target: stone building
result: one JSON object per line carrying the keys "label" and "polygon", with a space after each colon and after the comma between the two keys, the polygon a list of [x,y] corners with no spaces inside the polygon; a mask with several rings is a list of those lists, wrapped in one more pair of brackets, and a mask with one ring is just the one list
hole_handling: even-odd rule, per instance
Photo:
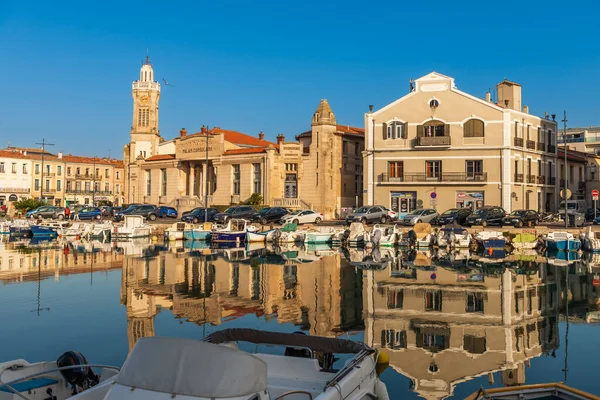
{"label": "stone building", "polygon": [[12,150],[0,150],[0,205],[4,205],[8,203],[28,198],[31,196],[32,170],[32,161],[20,152]]}
{"label": "stone building", "polygon": [[124,148],[125,172],[125,198],[127,203],[145,203],[174,206],[181,212],[202,205],[229,205],[247,201],[255,192],[261,196],[264,204],[298,209],[310,208],[323,213],[327,219],[339,216],[343,207],[353,207],[362,202],[362,151],[364,147],[364,133],[362,129],[337,124],[334,113],[326,100],[322,100],[312,118],[312,130],[297,135],[295,142],[286,142],[283,134],[278,134],[276,142],[267,141],[262,131],[255,136],[216,127],[204,127],[198,132],[189,134],[185,128],[180,131],[179,136],[169,140],[162,139],[158,126],[158,105],[160,98],[160,83],[153,81],[153,65],[146,59],[141,67],[139,79],[132,84],[133,114],[130,141]]}
{"label": "stone building", "polygon": [[65,199],[70,204],[97,204],[102,201],[110,201],[113,205],[118,206],[123,205],[124,195],[124,169],[122,160],[76,156],[70,154],[62,156],[65,163]]}
{"label": "stone building", "polygon": [[402,213],[418,208],[434,207],[441,211],[457,207],[479,208],[485,205],[499,205],[509,212],[516,209],[556,210],[558,205],[557,168],[557,124],[554,118],[541,118],[530,114],[528,107],[522,105],[520,84],[505,80],[497,85],[497,101],[493,102],[489,92],[484,100],[456,89],[453,78],[433,72],[414,81],[408,94],[392,103],[365,115],[366,142],[366,159],[364,174],[365,203],[382,204]]}

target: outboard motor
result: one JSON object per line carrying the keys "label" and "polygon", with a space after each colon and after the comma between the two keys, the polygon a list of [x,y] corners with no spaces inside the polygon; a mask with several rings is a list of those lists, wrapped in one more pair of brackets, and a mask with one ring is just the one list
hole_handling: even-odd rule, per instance
{"label": "outboard motor", "polygon": [[273,231],[272,236],[273,241],[278,241],[281,236],[281,229],[277,228]]}
{"label": "outboard motor", "polygon": [[371,242],[376,246],[378,245],[381,239],[382,235],[382,234],[381,230],[378,230],[374,231],[371,237]]}
{"label": "outboard motor", "polygon": [[413,246],[416,244],[417,238],[416,232],[414,230],[410,230],[408,233],[408,241],[411,246]]}
{"label": "outboard motor", "polygon": [[73,351],[67,351],[60,356],[57,360],[57,365],[59,368],[66,367],[74,367],[59,371],[63,377],[72,387],[74,395],[99,383],[99,377],[95,374],[91,368],[86,366],[88,363],[86,358],[81,353]]}

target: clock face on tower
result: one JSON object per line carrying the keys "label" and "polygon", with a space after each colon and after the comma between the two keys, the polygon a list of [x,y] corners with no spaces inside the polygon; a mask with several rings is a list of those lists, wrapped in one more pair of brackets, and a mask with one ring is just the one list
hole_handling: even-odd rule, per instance
{"label": "clock face on tower", "polygon": [[140,103],[144,105],[147,105],[149,101],[149,100],[148,96],[144,96],[140,97]]}

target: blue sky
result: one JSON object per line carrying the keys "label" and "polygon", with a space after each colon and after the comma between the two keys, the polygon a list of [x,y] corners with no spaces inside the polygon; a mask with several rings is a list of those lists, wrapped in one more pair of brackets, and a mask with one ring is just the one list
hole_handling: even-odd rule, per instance
{"label": "blue sky", "polygon": [[535,114],[568,112],[569,126],[600,125],[599,105],[595,97],[600,90],[600,45],[597,23],[600,7],[593,2],[440,1],[414,2],[389,1],[369,2],[339,1],[213,1],[61,2],[0,0],[0,70],[4,80],[0,97],[0,145],[30,146],[44,138],[56,144],[53,149],[90,156],[122,156],[123,145],[128,141],[132,110],[131,83],[136,78],[147,47],[158,79],[166,78],[174,87],[163,87],[160,106],[160,131],[167,140],[177,135],[181,127],[193,132],[205,124],[257,135],[260,130],[272,141],[279,132],[289,139],[310,127],[310,119],[321,98],[328,99],[340,123],[361,126],[369,104],[380,107],[406,94],[409,78],[417,78],[433,70],[455,77],[458,88],[480,97],[504,77],[523,84],[523,102]]}

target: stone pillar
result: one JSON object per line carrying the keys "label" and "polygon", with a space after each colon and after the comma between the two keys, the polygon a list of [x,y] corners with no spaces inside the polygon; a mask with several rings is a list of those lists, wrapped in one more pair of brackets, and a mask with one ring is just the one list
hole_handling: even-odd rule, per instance
{"label": "stone pillar", "polygon": [[193,196],[194,192],[194,180],[195,182],[194,175],[194,164],[190,162],[189,164],[188,181],[188,188],[187,195],[189,196]]}
{"label": "stone pillar", "polygon": [[204,180],[206,178],[205,173],[206,168],[205,168],[204,164],[200,164],[199,169],[199,186],[198,193],[202,201],[204,198],[205,185]]}

